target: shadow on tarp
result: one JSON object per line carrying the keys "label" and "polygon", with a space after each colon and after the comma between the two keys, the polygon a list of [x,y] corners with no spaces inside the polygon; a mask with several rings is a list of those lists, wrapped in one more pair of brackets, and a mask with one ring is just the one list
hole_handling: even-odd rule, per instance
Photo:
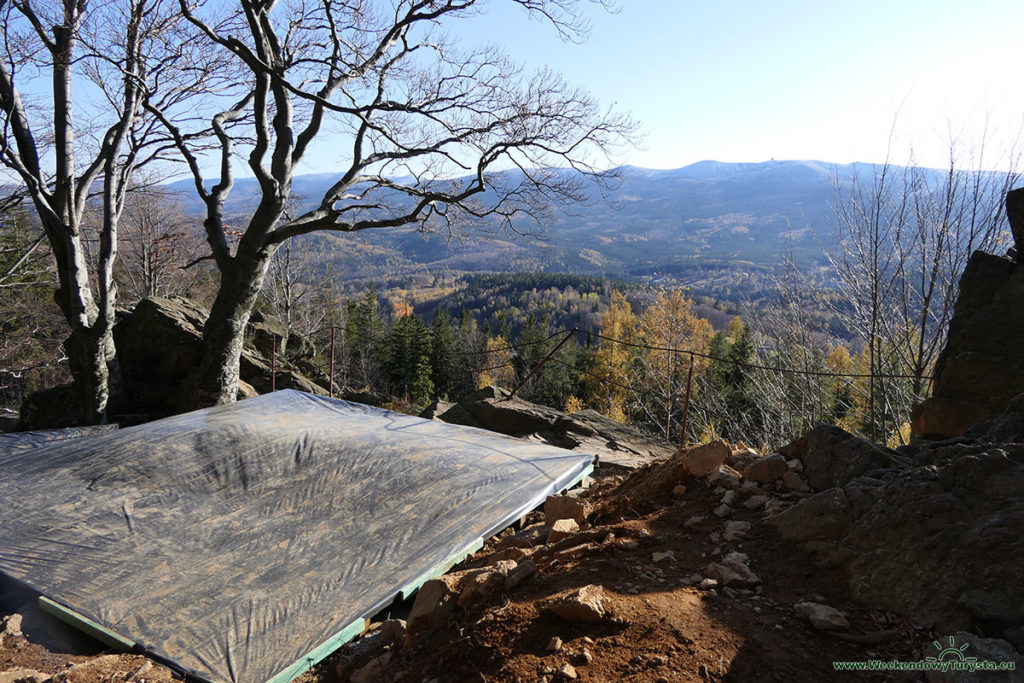
{"label": "shadow on tarp", "polygon": [[591,456],[486,432],[288,390],[119,430],[56,442],[40,448],[0,454],[0,571],[50,599],[50,609],[81,621],[196,678],[213,681],[288,681],[362,631],[365,619],[464,558],[489,537],[543,502],[546,496],[576,483],[592,469]]}

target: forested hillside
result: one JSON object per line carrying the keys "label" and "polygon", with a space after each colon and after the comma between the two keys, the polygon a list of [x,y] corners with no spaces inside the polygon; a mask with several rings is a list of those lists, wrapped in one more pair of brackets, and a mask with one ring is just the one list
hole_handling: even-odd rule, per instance
{"label": "forested hillside", "polygon": [[[688,437],[722,434],[758,443],[776,442],[823,418],[897,444],[906,437],[909,408],[924,392],[965,254],[974,246],[997,246],[1004,237],[997,175],[886,167],[890,185],[878,185],[878,168],[799,162],[728,164],[706,162],[673,171],[622,168],[621,184],[612,194],[550,224],[538,235],[479,235],[450,240],[401,228],[348,234],[318,233],[289,240],[272,261],[256,310],[279,319],[286,336],[280,351],[327,383],[331,330],[336,336],[334,383],[338,390],[366,392],[405,410],[419,410],[435,398],[456,400],[485,383],[514,388],[564,339],[563,347],[520,389],[524,397],[562,409],[591,408],[678,439],[687,383],[692,390]],[[216,283],[193,217],[178,195],[166,188],[134,194],[126,209],[117,275],[125,308],[144,296],[184,295],[209,307]],[[45,243],[36,246],[24,264],[14,267],[35,239],[30,216],[12,213],[2,233],[11,302],[5,324],[3,404],[14,411],[27,393],[68,377],[61,320],[46,304],[55,279]],[[242,179],[231,208],[243,222],[252,183]],[[929,189],[929,203],[898,201],[910,184]],[[295,181],[312,195],[324,177],[297,177]],[[875,205],[878,221],[856,212]],[[928,279],[915,265],[934,263]],[[940,220],[949,222],[946,233],[933,233]],[[870,306],[872,286],[885,293]]]}

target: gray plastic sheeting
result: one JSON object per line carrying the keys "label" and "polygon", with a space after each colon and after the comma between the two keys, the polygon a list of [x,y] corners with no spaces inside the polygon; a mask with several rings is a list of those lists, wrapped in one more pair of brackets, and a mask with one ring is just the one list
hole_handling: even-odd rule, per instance
{"label": "gray plastic sheeting", "polygon": [[290,668],[361,617],[368,617],[455,559],[473,540],[489,537],[589,469],[591,456],[360,405],[292,391],[282,391],[237,403],[189,413],[118,431],[75,439],[21,453],[0,452],[0,571],[192,675],[206,680],[257,682],[289,675]]}

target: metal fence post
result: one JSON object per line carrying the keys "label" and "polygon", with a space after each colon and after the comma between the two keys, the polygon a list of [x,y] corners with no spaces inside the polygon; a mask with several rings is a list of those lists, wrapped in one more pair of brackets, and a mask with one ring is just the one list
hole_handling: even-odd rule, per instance
{"label": "metal fence post", "polygon": [[690,402],[692,380],[694,364],[694,355],[692,350],[689,354],[690,361],[689,365],[685,395],[684,400],[684,406],[682,424],[680,439],[680,448],[684,448],[686,441],[686,432],[688,424],[688,414]]}
{"label": "metal fence post", "polygon": [[573,328],[559,344],[541,360],[511,392],[510,397],[514,397],[518,391],[544,364],[579,330]]}

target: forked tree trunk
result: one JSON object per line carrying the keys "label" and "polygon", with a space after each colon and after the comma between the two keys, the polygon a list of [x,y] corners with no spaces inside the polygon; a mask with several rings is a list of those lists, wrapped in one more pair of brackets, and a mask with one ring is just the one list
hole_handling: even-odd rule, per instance
{"label": "forked tree trunk", "polygon": [[93,327],[85,328],[77,326],[65,343],[65,347],[74,381],[73,386],[79,415],[77,421],[81,424],[105,424],[108,420],[108,410],[121,397],[121,377],[115,351],[111,327],[97,320]]}
{"label": "forked tree trunk", "polygon": [[235,257],[221,273],[222,280],[203,332],[204,354],[195,379],[188,391],[186,408],[192,409],[234,402],[238,389],[240,358],[244,340],[244,333],[276,247],[265,247],[249,258],[241,254]]}
{"label": "forked tree trunk", "polygon": [[76,423],[88,425],[106,423],[111,402],[120,399],[122,392],[121,377],[113,339],[113,310],[104,311],[96,304],[92,291],[82,244],[78,236],[64,225],[49,225],[50,240],[58,266],[59,287],[54,294],[54,298],[68,323],[71,333],[65,344],[76,400]]}

